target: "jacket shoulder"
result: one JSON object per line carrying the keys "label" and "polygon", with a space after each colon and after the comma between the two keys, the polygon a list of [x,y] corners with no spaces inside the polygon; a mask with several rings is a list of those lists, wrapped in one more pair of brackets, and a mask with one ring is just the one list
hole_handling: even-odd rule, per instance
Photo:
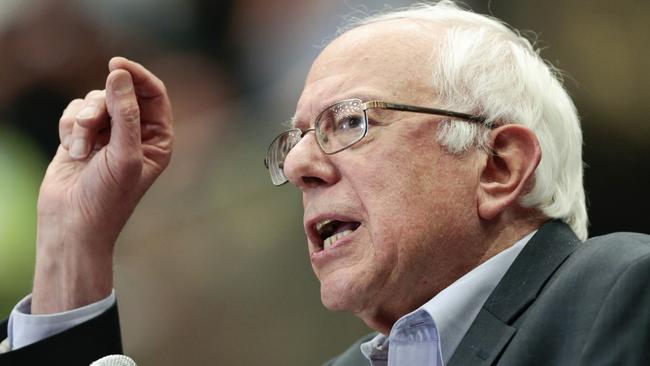
{"label": "jacket shoulder", "polygon": [[650,266],[650,236],[636,233],[615,233],[591,238],[577,245],[576,249],[550,281],[547,289],[549,293],[554,293],[553,288],[559,294],[564,293],[562,298],[578,293],[583,294],[576,301],[586,300],[595,301],[608,293],[615,285],[620,278],[624,274],[632,267],[641,267]]}
{"label": "jacket shoulder", "polygon": [[609,268],[617,266],[625,266],[630,263],[650,255],[650,235],[636,233],[622,232],[604,235],[591,238],[584,242],[579,244],[574,256],[578,259],[592,263],[598,264],[603,261],[607,262]]}
{"label": "jacket shoulder", "polygon": [[650,235],[632,232],[617,232],[590,238],[584,243],[596,243],[600,245],[609,244],[614,244],[623,245],[642,250],[650,251]]}

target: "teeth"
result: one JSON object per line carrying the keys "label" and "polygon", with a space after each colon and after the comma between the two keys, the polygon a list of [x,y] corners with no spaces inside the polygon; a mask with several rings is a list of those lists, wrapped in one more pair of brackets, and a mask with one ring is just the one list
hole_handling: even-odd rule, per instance
{"label": "teeth", "polygon": [[316,230],[320,232],[321,228],[335,220],[326,220],[321,222],[320,222],[316,224]]}
{"label": "teeth", "polygon": [[328,238],[324,240],[323,247],[325,249],[327,249],[333,244],[340,239],[352,233],[354,231],[352,230],[345,230],[343,231],[335,234]]}

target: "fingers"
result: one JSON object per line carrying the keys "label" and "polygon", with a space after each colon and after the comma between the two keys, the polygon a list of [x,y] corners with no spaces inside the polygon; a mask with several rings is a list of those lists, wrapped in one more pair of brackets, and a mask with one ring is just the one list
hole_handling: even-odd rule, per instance
{"label": "fingers", "polygon": [[171,106],[165,85],[161,80],[139,63],[134,62],[122,57],[114,57],[109,62],[109,68],[110,72],[120,69],[126,70],[131,74],[134,85],[134,90],[139,100],[141,117],[142,121],[151,124],[156,124],[155,130],[171,130],[172,117]]}
{"label": "fingers", "polygon": [[139,98],[151,99],[161,97],[167,97],[167,92],[163,82],[152,73],[139,63],[134,62],[122,57],[113,57],[109,62],[109,70],[112,71],[119,69],[127,70],[131,75],[133,79],[133,83],[135,87],[135,92]]}
{"label": "fingers", "polygon": [[75,120],[69,140],[68,150],[72,159],[83,159],[87,157],[94,148],[96,138],[100,131],[108,127],[109,121],[106,110],[105,95],[105,91],[94,90],[89,93],[84,100],[83,106],[75,115]]}
{"label": "fingers", "polygon": [[72,101],[63,113],[59,125],[59,132],[62,146],[68,151],[69,156],[73,159],[85,159],[95,147],[98,135],[109,126],[109,121],[106,109],[105,91],[93,90],[87,94],[84,99],[76,99]]}
{"label": "fingers", "polygon": [[[143,152],[143,144],[147,146],[148,157],[161,166],[165,166],[171,153],[172,139],[172,113],[167,91],[162,81],[141,65],[121,57],[115,57],[109,61],[110,72],[107,78],[105,91],[94,90],[83,99],[77,99],[71,102],[62,115],[59,125],[59,132],[62,146],[72,159],[86,159],[91,152],[109,144],[111,155],[118,159],[115,163],[126,163],[130,160],[139,160]],[[147,133],[142,137],[142,131]]]}
{"label": "fingers", "polygon": [[84,100],[79,98],[71,101],[66,108],[65,108],[59,121],[59,134],[61,145],[67,150],[69,146],[69,138],[75,123],[75,119],[74,116],[83,108]]}

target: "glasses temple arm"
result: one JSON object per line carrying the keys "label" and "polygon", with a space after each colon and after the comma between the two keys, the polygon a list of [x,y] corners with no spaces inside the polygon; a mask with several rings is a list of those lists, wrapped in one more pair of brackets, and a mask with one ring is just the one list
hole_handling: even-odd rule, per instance
{"label": "glasses temple arm", "polygon": [[390,110],[405,111],[418,113],[433,114],[457,118],[474,122],[485,123],[486,119],[480,116],[457,112],[439,109],[392,103],[376,101],[365,102],[366,108],[381,108]]}

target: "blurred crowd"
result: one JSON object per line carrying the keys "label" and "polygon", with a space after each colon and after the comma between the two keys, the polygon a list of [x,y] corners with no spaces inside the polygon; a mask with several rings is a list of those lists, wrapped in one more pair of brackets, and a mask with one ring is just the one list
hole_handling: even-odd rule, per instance
{"label": "blurred crowd", "polygon": [[[121,55],[142,63],[166,82],[174,109],[176,137],[173,163],[149,192],[127,226],[119,242],[116,281],[127,353],[145,365],[204,364],[255,364],[278,365],[319,364],[368,330],[349,314],[331,314],[320,306],[318,285],[310,269],[302,226],[300,196],[297,189],[272,187],[262,163],[268,142],[284,128],[282,122],[291,116],[309,66],[325,42],[333,37],[344,16],[384,10],[385,1],[273,0],[111,0],[0,0],[0,310],[7,315],[15,303],[30,291],[33,266],[36,198],[41,177],[58,144],[57,121],[68,100],[84,96],[91,89],[103,89],[110,56]],[[650,3],[632,0],[608,1],[467,1],[474,10],[492,13],[519,28],[535,30],[545,57],[567,73],[566,82],[582,113],[585,136],[586,185],[590,200],[593,234],[616,230],[650,231],[646,212],[649,177],[647,158],[650,148],[648,47]],[[407,0],[387,1],[394,8],[410,4]]]}

